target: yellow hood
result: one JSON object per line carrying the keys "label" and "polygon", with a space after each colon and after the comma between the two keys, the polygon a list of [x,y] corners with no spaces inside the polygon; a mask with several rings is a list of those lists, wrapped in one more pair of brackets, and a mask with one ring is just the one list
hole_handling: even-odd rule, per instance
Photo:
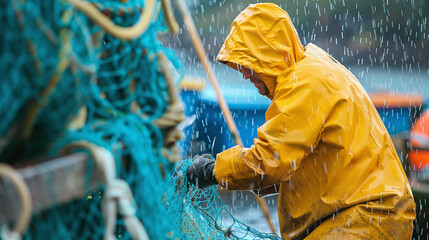
{"label": "yellow hood", "polygon": [[304,50],[296,31],[289,16],[286,12],[276,5],[271,3],[261,3],[250,6],[240,13],[232,23],[230,33],[226,39],[217,57],[217,60],[237,70],[237,64],[253,69],[253,71],[259,74],[267,86],[270,92],[266,97],[273,98],[277,82],[277,76],[282,72],[292,66],[303,56]]}

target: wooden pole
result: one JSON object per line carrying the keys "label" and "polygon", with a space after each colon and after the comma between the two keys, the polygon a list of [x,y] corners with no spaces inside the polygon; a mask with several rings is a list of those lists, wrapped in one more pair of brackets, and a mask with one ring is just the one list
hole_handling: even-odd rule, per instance
{"label": "wooden pole", "polygon": [[[229,108],[221,92],[219,85],[209,61],[201,40],[197,31],[186,4],[184,0],[176,0],[178,6],[183,17],[184,22],[187,28],[194,47],[201,62],[216,93],[217,99],[221,110],[223,114],[228,127],[230,131],[233,136],[234,140],[237,145],[243,146],[243,144],[237,128],[235,123],[233,119]],[[275,234],[276,230],[271,220],[269,210],[266,201],[262,198],[256,196],[257,201],[261,207],[262,211],[272,232]]]}

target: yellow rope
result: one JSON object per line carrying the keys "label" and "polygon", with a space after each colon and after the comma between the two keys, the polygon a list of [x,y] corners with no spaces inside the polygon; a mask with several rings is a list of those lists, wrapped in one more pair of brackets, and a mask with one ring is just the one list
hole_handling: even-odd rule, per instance
{"label": "yellow rope", "polygon": [[213,236],[215,236],[213,235],[220,231],[220,229],[219,229],[217,230],[211,234],[207,240],[208,240]]}
{"label": "yellow rope", "polygon": [[170,30],[173,34],[178,34],[179,30],[179,27],[173,13],[170,0],[161,0],[162,6],[163,6],[164,14],[167,23]]}
{"label": "yellow rope", "polygon": [[156,8],[156,0],[145,0],[145,6],[142,10],[140,17],[138,21],[135,25],[128,27],[122,27],[115,24],[107,17],[100,12],[97,7],[90,3],[82,0],[68,0],[72,5],[84,13],[92,20],[106,31],[115,37],[119,38],[123,40],[131,40],[138,37],[145,32],[149,25],[151,21]]}
{"label": "yellow rope", "polygon": [[169,105],[166,111],[161,118],[154,120],[153,123],[159,128],[165,130],[164,143],[165,150],[169,149],[169,152],[163,151],[165,157],[171,162],[176,162],[181,159],[180,152],[177,148],[176,142],[181,139],[181,133],[177,126],[181,122],[185,119],[184,110],[183,105],[180,103],[174,83],[174,77],[172,72],[169,66],[168,60],[166,56],[163,52],[158,52],[158,66],[160,70],[164,76],[169,94]]}
{"label": "yellow rope", "polygon": [[[26,113],[24,118],[22,130],[21,128],[19,137],[25,139],[31,135],[36,118],[39,112],[48,104],[50,97],[55,90],[58,84],[62,79],[62,74],[67,70],[70,65],[70,54],[72,50],[70,43],[73,33],[68,29],[60,29],[60,38],[62,43],[64,47],[60,49],[58,54],[59,62],[56,67],[54,75],[50,79],[47,87],[40,92],[40,99],[36,100],[31,100],[29,109]],[[71,21],[71,11],[65,11],[62,16],[62,20],[65,22]]]}
{"label": "yellow rope", "polygon": [[[0,178],[5,178],[9,180],[13,185],[16,189],[19,196],[20,206],[20,212],[14,227],[13,228],[13,232],[17,233],[21,235],[25,232],[30,222],[32,214],[32,209],[33,209],[32,205],[31,194],[29,189],[24,180],[15,169],[8,165],[0,162]],[[7,207],[6,205],[1,207]]]}

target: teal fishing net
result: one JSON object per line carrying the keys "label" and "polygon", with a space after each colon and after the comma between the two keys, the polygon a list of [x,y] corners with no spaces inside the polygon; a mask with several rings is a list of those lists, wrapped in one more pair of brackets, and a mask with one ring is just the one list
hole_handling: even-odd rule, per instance
{"label": "teal fishing net", "polygon": [[[163,9],[157,12],[148,28],[142,36],[129,41],[120,40],[105,32],[84,14],[76,9],[67,1],[10,1],[0,2],[0,21],[3,27],[0,48],[0,73],[2,77],[0,84],[0,114],[4,117],[0,123],[0,158],[2,162],[13,163],[26,162],[39,157],[45,158],[58,156],[59,150],[72,142],[84,140],[109,150],[115,158],[118,177],[123,179],[131,186],[137,206],[135,214],[144,225],[151,239],[173,239],[175,227],[168,221],[164,198],[167,186],[165,175],[174,165],[167,158],[170,150],[163,145],[167,130],[154,123],[167,112],[172,100],[168,90],[164,73],[160,70],[159,55],[167,56],[169,67],[178,81],[183,75],[183,67],[171,50],[164,48],[157,38],[158,33],[168,31],[163,18]],[[104,223],[101,204],[104,192],[103,188],[77,200],[35,213],[24,239],[102,239],[104,235]],[[137,23],[145,1],[93,1],[101,11],[119,26],[127,27]],[[130,235],[124,226],[124,220],[119,216],[116,225],[116,235],[122,239],[129,239]],[[80,115],[83,111],[83,123],[77,126],[71,126]],[[156,10],[161,7],[158,0]]]}
{"label": "teal fishing net", "polygon": [[171,175],[174,187],[170,187],[168,194],[168,200],[167,202],[169,215],[175,225],[180,226],[179,239],[272,239],[282,239],[274,233],[263,233],[258,231],[237,219],[232,215],[223,202],[219,194],[217,186],[213,186],[203,189],[198,188],[188,182],[186,176],[187,169],[192,163],[192,159],[177,162],[175,169]]}
{"label": "teal fishing net", "polygon": [[[191,160],[180,162],[175,170],[171,158],[172,153],[171,142],[166,144],[166,139],[171,136],[170,131],[175,122],[167,126],[157,122],[168,113],[174,101],[164,73],[160,67],[160,58],[166,55],[168,67],[177,82],[183,75],[183,67],[172,51],[164,47],[157,38],[158,33],[167,31],[163,17],[163,10],[157,1],[157,11],[148,28],[140,37],[126,41],[114,37],[93,23],[86,15],[75,8],[67,1],[57,0],[53,1],[31,0],[23,1],[7,0],[0,2],[0,21],[3,27],[0,37],[0,113],[2,117],[0,124],[0,161],[12,164],[30,162],[36,158],[48,158],[58,156],[62,148],[74,142],[83,140],[106,149],[114,156],[117,176],[128,183],[133,193],[136,206],[135,214],[142,223],[151,239],[280,239],[275,235],[261,233],[235,219],[225,207],[215,187],[200,190],[188,184],[183,174]],[[102,202],[106,188],[101,185],[99,190],[90,192],[81,198],[34,213],[23,239],[102,239],[105,234],[105,225],[102,209]],[[145,7],[144,1],[90,1],[117,25],[127,27],[136,23],[140,16],[141,9]],[[125,226],[124,218],[120,214],[116,221],[115,236],[120,239],[130,239],[131,235]],[[176,172],[171,179],[167,173],[171,171]],[[74,151],[88,151],[82,148]],[[54,188],[56,182],[50,183]]]}
{"label": "teal fishing net", "polygon": [[91,81],[91,75],[81,70],[78,65],[82,64],[89,66],[95,63],[95,57],[82,42],[89,39],[88,29],[80,26],[89,24],[87,19],[78,14],[71,18],[75,11],[71,6],[57,1],[50,2],[40,1],[1,1],[0,6],[0,20],[3,28],[0,47],[0,74],[2,78],[0,85],[0,113],[2,117],[0,124],[0,135],[3,140],[0,144],[0,160],[5,161],[17,161],[46,154],[50,146],[64,131],[67,124],[73,117],[89,96],[88,87]]}

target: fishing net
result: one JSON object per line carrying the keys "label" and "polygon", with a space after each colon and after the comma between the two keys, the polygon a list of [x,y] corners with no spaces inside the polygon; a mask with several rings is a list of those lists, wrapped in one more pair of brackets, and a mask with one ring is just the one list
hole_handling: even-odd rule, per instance
{"label": "fishing net", "polygon": [[258,231],[237,219],[232,215],[223,202],[219,194],[217,186],[212,186],[204,189],[200,189],[189,183],[186,177],[187,168],[192,164],[192,159],[187,159],[177,163],[175,169],[171,175],[173,184],[168,191],[167,199],[168,212],[172,222],[181,228],[178,234],[179,239],[273,239],[282,239],[274,233],[263,233]]}
{"label": "fishing net", "polygon": [[[131,187],[136,205],[136,215],[144,225],[151,239],[173,239],[175,227],[171,225],[166,217],[165,196],[167,183],[165,175],[173,166],[175,142],[178,138],[176,126],[183,118],[178,102],[166,81],[166,68],[175,83],[183,76],[183,68],[171,50],[164,48],[157,38],[158,34],[167,30],[162,9],[158,0],[155,14],[148,28],[140,37],[127,41],[119,39],[104,31],[67,1],[9,1],[0,2],[0,21],[3,27],[0,48],[0,73],[2,77],[0,84],[0,113],[2,117],[0,124],[0,161],[15,164],[39,157],[45,158],[58,156],[60,150],[71,143],[84,140],[108,150],[115,158],[118,177],[125,180]],[[101,204],[105,189],[100,189],[80,199],[35,213],[24,239],[102,239],[105,234]],[[117,26],[130,27],[137,22],[145,5],[145,1],[93,1],[94,5]],[[116,223],[115,235],[124,239],[131,238],[120,215]]]}
{"label": "fishing net", "polygon": [[[2,77],[0,84],[0,161],[12,164],[32,162],[28,159],[57,157],[64,147],[76,142],[84,141],[106,149],[114,157],[117,177],[124,180],[129,185],[134,196],[134,214],[143,224],[150,239],[281,239],[275,235],[260,233],[232,217],[224,205],[215,187],[201,190],[189,185],[183,173],[192,161],[180,161],[172,179],[168,176],[178,158],[175,142],[180,138],[176,125],[183,120],[183,110],[174,91],[174,85],[183,75],[183,67],[171,50],[164,48],[157,38],[158,34],[167,30],[159,0],[153,19],[144,34],[132,40],[122,40],[105,31],[67,1],[53,1],[31,0],[25,1],[8,0],[0,2],[0,18],[3,28],[0,38],[0,73]],[[102,184],[98,190],[90,192],[81,198],[34,213],[23,239],[102,239],[106,232],[102,209],[103,199],[108,189]],[[145,5],[144,1],[92,1],[93,5],[118,26],[127,27],[136,24]],[[116,221],[114,235],[122,240],[132,238],[120,213]],[[73,151],[89,152],[84,147]],[[52,179],[49,185],[56,186]]]}
{"label": "fishing net", "polygon": [[1,64],[0,71],[2,78],[0,89],[0,113],[2,117],[0,124],[0,136],[7,139],[0,143],[2,161],[15,161],[46,154],[50,145],[63,133],[65,127],[89,96],[89,88],[91,80],[91,75],[84,71],[80,71],[78,64],[90,66],[96,62],[95,57],[82,42],[89,40],[88,28],[79,26],[89,24],[87,19],[80,15],[72,17],[75,11],[69,5],[63,4],[59,1],[48,2],[40,1],[1,1],[0,6],[0,19],[3,29],[1,36],[0,57]]}

